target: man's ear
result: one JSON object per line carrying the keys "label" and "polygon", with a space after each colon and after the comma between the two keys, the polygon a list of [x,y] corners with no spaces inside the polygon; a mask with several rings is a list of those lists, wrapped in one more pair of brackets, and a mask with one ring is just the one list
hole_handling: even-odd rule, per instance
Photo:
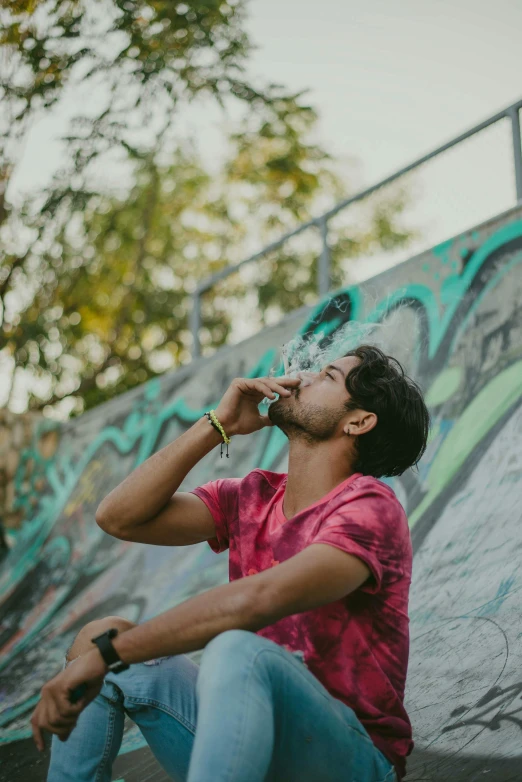
{"label": "man's ear", "polygon": [[343,430],[348,435],[360,435],[368,432],[376,426],[378,420],[376,414],[374,413],[361,410],[356,417],[346,423]]}

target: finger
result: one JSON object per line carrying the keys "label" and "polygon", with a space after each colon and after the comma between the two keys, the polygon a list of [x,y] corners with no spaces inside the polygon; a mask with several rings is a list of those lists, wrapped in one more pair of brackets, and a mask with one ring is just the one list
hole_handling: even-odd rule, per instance
{"label": "finger", "polygon": [[48,713],[48,722],[51,727],[66,727],[77,719],[77,715],[69,715],[65,714],[60,702],[53,702],[49,704]]}
{"label": "finger", "polygon": [[43,752],[45,748],[43,733],[37,721],[33,717],[31,721],[32,732],[34,741],[38,751]]}
{"label": "finger", "polygon": [[57,716],[50,719],[49,724],[52,729],[72,728],[72,726],[77,722],[77,717],[72,717],[66,718],[59,716]]}
{"label": "finger", "polygon": [[83,710],[89,702],[84,695],[82,698],[78,700],[73,704],[68,703],[67,707],[62,710],[62,715],[69,717],[78,717]]}
{"label": "finger", "polygon": [[265,396],[271,399],[275,399],[275,394],[268,384],[262,383],[264,382],[257,381],[254,386],[254,388]]}
{"label": "finger", "polygon": [[85,698],[82,698],[82,700],[75,703],[73,708],[60,707],[60,714],[65,718],[77,718],[86,705]]}
{"label": "finger", "polygon": [[57,708],[60,716],[68,718],[69,717],[77,717],[85,706],[85,696],[80,699],[72,703],[68,700],[61,698],[56,702]]}
{"label": "finger", "polygon": [[292,376],[283,375],[285,376],[279,376],[274,379],[278,382],[283,385],[293,386],[297,386],[301,384],[301,378]]}
{"label": "finger", "polygon": [[280,386],[275,383],[268,383],[268,382],[262,385],[263,393],[267,398],[271,399],[275,399],[276,394],[279,394],[279,396],[288,397],[291,395],[291,391]]}
{"label": "finger", "polygon": [[55,735],[56,734],[60,741],[64,742],[68,739],[72,731],[75,726],[73,724],[73,726],[54,731]]}
{"label": "finger", "polygon": [[279,380],[278,378],[268,377],[264,377],[259,379],[258,377],[257,382],[263,384],[264,387],[267,387],[279,394],[287,395],[291,391],[278,382]]}
{"label": "finger", "polygon": [[45,748],[43,733],[41,729],[38,725],[33,724],[32,727],[33,739],[36,746],[39,752],[43,752]]}
{"label": "finger", "polygon": [[281,384],[278,380],[273,378],[269,378],[267,382],[274,391],[281,395],[288,396],[291,394],[291,389],[288,388]]}

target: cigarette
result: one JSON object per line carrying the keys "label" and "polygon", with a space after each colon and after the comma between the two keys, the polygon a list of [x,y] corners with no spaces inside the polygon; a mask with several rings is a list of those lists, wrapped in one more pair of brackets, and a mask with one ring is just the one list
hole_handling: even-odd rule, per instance
{"label": "cigarette", "polygon": [[284,374],[287,375],[288,375],[289,369],[288,359],[285,353],[283,356],[284,370]]}

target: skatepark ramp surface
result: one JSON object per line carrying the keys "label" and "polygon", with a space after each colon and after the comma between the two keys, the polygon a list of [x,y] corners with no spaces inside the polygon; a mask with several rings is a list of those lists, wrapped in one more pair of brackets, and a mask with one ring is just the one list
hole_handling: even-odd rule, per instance
{"label": "skatepark ramp surface", "polygon": [[[43,683],[60,670],[64,653],[81,627],[93,619],[116,614],[140,623],[192,596],[228,581],[228,553],[214,554],[206,543],[182,548],[155,547],[118,541],[101,532],[94,519],[99,501],[142,461],[177,437],[219,401],[233,377],[268,375],[273,368],[280,374],[280,347],[298,334],[328,340],[349,321],[384,324],[389,351],[423,387],[433,420],[430,442],[418,469],[388,480],[408,514],[414,548],[414,567],[409,609],[411,643],[406,700],[414,731],[415,748],[408,761],[407,782],[474,781],[508,782],[522,779],[522,502],[522,208],[514,209],[358,286],[335,291],[313,308],[303,308],[248,340],[151,381],[67,423],[46,422],[22,457],[16,478],[20,505],[28,509],[26,522],[0,571],[0,779],[9,782],[45,780],[49,754],[39,755],[30,739],[29,718]],[[194,468],[179,489],[186,491],[217,477],[243,476],[256,467],[286,473],[288,450],[286,437],[276,428],[234,439],[229,459],[220,459],[218,447]],[[112,779],[127,782],[162,782],[167,779],[130,721]]]}

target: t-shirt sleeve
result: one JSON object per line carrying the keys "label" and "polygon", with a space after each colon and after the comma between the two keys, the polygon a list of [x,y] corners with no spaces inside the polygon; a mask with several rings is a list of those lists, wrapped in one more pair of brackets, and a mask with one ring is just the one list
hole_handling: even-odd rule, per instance
{"label": "t-shirt sleeve", "polygon": [[238,515],[238,496],[241,479],[237,478],[227,478],[211,481],[189,492],[199,497],[207,506],[214,520],[216,532],[215,537],[209,539],[208,543],[214,552],[219,553],[229,548],[230,542],[230,521]]}
{"label": "t-shirt sleeve", "polygon": [[369,487],[354,490],[354,495],[351,499],[332,511],[325,520],[314,538],[312,543],[322,543],[331,545],[358,557],[369,567],[371,575],[359,589],[370,594],[375,594],[380,590],[385,577],[401,574],[401,556],[403,529],[401,515],[405,513],[399,503],[379,489]]}

